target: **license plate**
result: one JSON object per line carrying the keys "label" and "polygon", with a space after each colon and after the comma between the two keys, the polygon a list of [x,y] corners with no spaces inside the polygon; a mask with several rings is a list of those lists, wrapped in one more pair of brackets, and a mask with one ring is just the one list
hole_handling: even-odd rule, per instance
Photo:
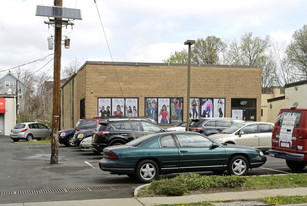
{"label": "license plate", "polygon": [[289,143],[281,142],[280,146],[281,144],[281,147],[284,147],[289,148],[290,146],[290,144]]}

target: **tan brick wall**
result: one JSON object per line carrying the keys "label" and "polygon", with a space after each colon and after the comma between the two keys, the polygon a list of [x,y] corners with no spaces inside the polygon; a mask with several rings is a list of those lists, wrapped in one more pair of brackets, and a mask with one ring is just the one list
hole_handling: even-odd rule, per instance
{"label": "tan brick wall", "polygon": [[[129,64],[116,65],[94,64],[90,61],[84,68],[79,71],[75,77],[76,98],[75,99],[75,116],[79,117],[80,99],[86,98],[86,118],[97,116],[97,99],[100,97],[137,97],[139,100],[139,115],[144,116],[144,97],[184,97],[184,119],[186,119],[187,89],[187,65],[181,65],[154,64],[142,65]],[[257,98],[257,120],[260,121],[261,115],[261,69],[248,67],[236,67],[191,66],[191,97],[216,98],[226,98],[226,116],[231,117],[231,98]]]}

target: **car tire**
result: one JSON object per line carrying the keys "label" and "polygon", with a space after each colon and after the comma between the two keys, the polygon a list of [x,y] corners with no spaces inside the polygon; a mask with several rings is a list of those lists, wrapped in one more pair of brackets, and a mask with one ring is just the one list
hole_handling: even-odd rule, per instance
{"label": "car tire", "polygon": [[68,147],[72,147],[75,146],[74,140],[73,139],[73,135],[69,135],[67,138],[66,144],[64,144]]}
{"label": "car tire", "polygon": [[32,134],[28,134],[26,137],[26,141],[31,141],[33,139],[33,135]]}
{"label": "car tire", "polygon": [[13,139],[14,142],[18,142],[20,140],[18,139]]}
{"label": "car tire", "polygon": [[239,155],[232,157],[228,164],[228,173],[232,175],[244,176],[248,171],[249,167],[249,163],[247,159],[243,156]]}
{"label": "car tire", "polygon": [[136,176],[141,182],[146,183],[150,182],[158,177],[159,173],[159,168],[157,164],[157,163],[152,160],[143,160],[137,165],[136,170]]}
{"label": "car tire", "polygon": [[294,161],[286,160],[286,163],[289,168],[294,172],[302,172],[302,171],[305,167],[305,163],[303,162],[298,162]]}

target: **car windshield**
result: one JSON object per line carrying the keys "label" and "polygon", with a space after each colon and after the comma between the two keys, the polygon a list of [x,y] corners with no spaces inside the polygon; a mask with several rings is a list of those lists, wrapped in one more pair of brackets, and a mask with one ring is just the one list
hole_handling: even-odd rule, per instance
{"label": "car windshield", "polygon": [[146,135],[139,138],[133,140],[127,143],[126,145],[131,146],[137,146],[139,145],[148,139],[156,135],[157,134],[148,134],[150,135]]}
{"label": "car windshield", "polygon": [[25,128],[25,124],[16,124],[14,127],[14,129],[21,129]]}
{"label": "car windshield", "polygon": [[198,127],[202,125],[203,121],[204,122],[208,120],[198,119],[193,119],[190,124],[190,126],[194,127]]}
{"label": "car windshield", "polygon": [[81,130],[87,129],[96,128],[96,120],[79,120],[76,125],[76,129],[78,130],[83,129]]}
{"label": "car windshield", "polygon": [[221,133],[226,134],[233,134],[234,133],[243,126],[246,124],[240,123],[242,124],[239,123],[237,124],[235,124],[223,130]]}

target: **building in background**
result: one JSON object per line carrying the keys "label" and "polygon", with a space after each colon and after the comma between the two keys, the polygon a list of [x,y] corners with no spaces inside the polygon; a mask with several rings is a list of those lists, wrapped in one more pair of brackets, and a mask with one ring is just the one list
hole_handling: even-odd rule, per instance
{"label": "building in background", "polygon": [[[169,125],[178,123],[187,119],[187,113],[192,117],[196,118],[201,117],[229,117],[253,121],[261,121],[261,69],[248,66],[233,66],[191,65],[191,90],[190,101],[187,100],[187,65],[179,64],[151,63],[111,62],[86,62],[61,88],[61,129],[72,128],[80,118],[91,118],[107,113],[114,115],[135,116],[145,116],[154,118],[160,124]],[[186,104],[189,104],[189,112],[186,112]]]}
{"label": "building in background", "polygon": [[13,128],[16,123],[16,117],[19,111],[24,104],[24,96],[23,96],[25,89],[25,85],[17,78],[12,74],[9,72],[4,74],[0,75],[0,134],[6,135],[10,135],[10,130]]}

